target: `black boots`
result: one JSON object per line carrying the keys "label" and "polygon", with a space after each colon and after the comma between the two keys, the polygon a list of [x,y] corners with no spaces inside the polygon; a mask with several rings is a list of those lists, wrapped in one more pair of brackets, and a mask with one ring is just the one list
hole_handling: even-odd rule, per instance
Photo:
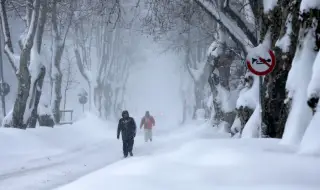
{"label": "black boots", "polygon": [[[133,153],[131,152],[129,152],[129,155],[132,156],[133,156]],[[128,156],[128,155],[124,155],[124,158],[127,158]]]}

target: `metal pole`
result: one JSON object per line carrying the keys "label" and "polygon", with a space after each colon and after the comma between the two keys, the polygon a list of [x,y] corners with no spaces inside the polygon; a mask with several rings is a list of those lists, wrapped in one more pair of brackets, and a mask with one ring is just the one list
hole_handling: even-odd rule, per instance
{"label": "metal pole", "polygon": [[263,76],[259,76],[259,99],[260,109],[260,113],[261,121],[259,129],[259,138],[262,138],[262,134],[263,120],[263,110],[264,106],[263,101],[263,93],[264,95],[263,88]]}
{"label": "metal pole", "polygon": [[[0,86],[1,84],[3,88],[4,79],[3,70],[3,65],[2,50],[1,35],[0,38]],[[1,96],[2,108],[4,118],[6,116],[6,112],[5,97],[3,93],[1,93]]]}

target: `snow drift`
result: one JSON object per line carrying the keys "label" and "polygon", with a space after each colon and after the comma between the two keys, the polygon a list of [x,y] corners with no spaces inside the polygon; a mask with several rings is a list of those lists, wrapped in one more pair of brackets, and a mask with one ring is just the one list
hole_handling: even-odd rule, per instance
{"label": "snow drift", "polygon": [[[0,148],[1,152],[0,156],[0,160],[4,161],[0,168],[0,174],[3,173],[24,167],[33,160],[64,154],[79,149],[89,146],[115,136],[115,123],[106,123],[95,116],[91,114],[86,114],[84,118],[72,125],[68,125],[56,126],[55,128],[41,127],[33,129],[22,130],[11,128],[0,128]],[[34,163],[39,165],[40,163]]]}

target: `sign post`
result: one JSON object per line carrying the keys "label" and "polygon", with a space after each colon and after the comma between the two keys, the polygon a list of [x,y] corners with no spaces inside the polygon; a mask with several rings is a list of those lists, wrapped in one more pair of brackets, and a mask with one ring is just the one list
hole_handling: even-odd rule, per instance
{"label": "sign post", "polygon": [[6,114],[6,109],[5,100],[5,96],[9,94],[10,90],[10,85],[9,87],[8,83],[4,82],[3,65],[2,53],[1,42],[1,36],[0,39],[0,92],[2,107],[3,115],[5,118]]}
{"label": "sign post", "polygon": [[264,76],[272,72],[275,67],[276,63],[276,58],[274,53],[272,50],[268,50],[268,52],[263,52],[266,54],[264,55],[252,56],[248,56],[246,60],[246,64],[248,69],[254,74],[258,76],[259,76],[259,101],[260,107],[261,123],[259,129],[259,136],[261,139],[262,135],[263,117],[263,113],[262,109],[264,108],[263,99],[263,98],[265,91],[263,85],[263,76]]}
{"label": "sign post", "polygon": [[83,111],[84,113],[84,106],[87,102],[88,100],[87,95],[88,97],[88,93],[83,89],[82,90],[78,95],[79,97],[79,103],[82,104]]}

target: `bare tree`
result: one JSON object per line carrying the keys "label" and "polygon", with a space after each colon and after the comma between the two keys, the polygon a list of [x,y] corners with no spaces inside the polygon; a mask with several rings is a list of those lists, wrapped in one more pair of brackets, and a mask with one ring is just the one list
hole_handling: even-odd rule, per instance
{"label": "bare tree", "polygon": [[[41,52],[42,40],[45,26],[47,15],[47,0],[42,0],[41,4],[40,11],[39,19],[37,27],[34,45],[35,52],[31,56],[32,59],[30,64],[29,69],[31,73],[31,87],[29,96],[30,96],[28,103],[28,108],[31,112],[31,116],[28,120],[28,127],[33,128],[35,128],[38,117],[38,107],[41,95],[41,92],[45,75],[46,71],[45,67],[41,62],[40,56]],[[34,54],[37,54],[36,57],[33,58]]]}
{"label": "bare tree", "polygon": [[[18,94],[14,106],[13,111],[11,111],[9,121],[5,121],[7,125],[17,128],[26,129],[29,124],[32,128],[35,124],[34,119],[37,112],[38,98],[40,97],[42,84],[41,79],[45,72],[42,67],[38,56],[41,48],[43,28],[46,19],[46,1],[34,0],[35,1],[26,0],[26,30],[19,42],[21,50],[20,56],[15,55],[12,43],[6,8],[6,0],[1,0],[1,9],[0,9],[5,46],[4,48],[13,69],[16,73],[18,81]],[[39,91],[37,93],[37,87],[40,87]]]}
{"label": "bare tree", "polygon": [[[53,90],[53,96],[51,104],[52,111],[55,123],[59,125],[60,119],[60,105],[62,97],[61,92],[62,78],[62,74],[60,66],[63,53],[67,36],[72,23],[74,12],[74,1],[72,0],[64,2],[59,2],[54,0],[52,3],[52,13],[51,18],[53,37],[53,49],[52,66],[52,70]],[[58,20],[58,14],[61,13],[62,15],[63,7],[64,6],[68,7],[67,8],[64,20]],[[57,8],[59,4],[60,10],[59,8],[59,13]]]}
{"label": "bare tree", "polygon": [[89,73],[91,70],[91,54],[93,39],[93,30],[96,28],[95,23],[93,20],[94,18],[91,19],[86,17],[83,17],[83,14],[79,13],[77,15],[76,22],[74,22],[74,24],[73,28],[75,32],[74,41],[74,51],[76,58],[76,62],[81,75],[85,79],[88,84],[89,92],[89,110],[91,110],[92,92],[92,80]]}
{"label": "bare tree", "polygon": [[[63,110],[66,110],[66,106],[68,97],[68,91],[75,88],[79,83],[76,79],[76,73],[74,67],[74,59],[70,57],[70,55],[68,51],[66,51],[66,55],[67,53],[65,60],[67,64],[66,65],[65,63],[66,67],[63,71],[64,75],[63,73],[64,94]],[[65,119],[65,114],[63,114],[63,119]]]}

